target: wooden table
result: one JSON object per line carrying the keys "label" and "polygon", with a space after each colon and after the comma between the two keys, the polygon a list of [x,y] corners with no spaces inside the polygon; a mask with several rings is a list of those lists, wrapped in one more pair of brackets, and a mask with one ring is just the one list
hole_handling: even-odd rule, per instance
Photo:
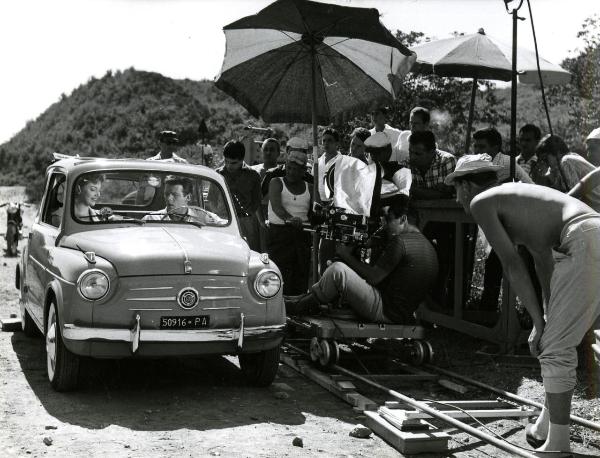
{"label": "wooden table", "polygon": [[412,201],[411,208],[416,213],[418,226],[421,232],[428,222],[437,222],[454,223],[455,232],[454,247],[454,301],[452,314],[432,310],[427,304],[422,304],[417,311],[417,317],[422,320],[462,332],[468,335],[499,344],[501,353],[509,353],[513,352],[517,344],[526,342],[529,331],[522,330],[519,323],[515,307],[516,299],[510,288],[508,281],[503,280],[502,310],[498,320],[493,328],[468,321],[464,318],[465,295],[464,288],[464,262],[465,254],[464,233],[463,223],[474,223],[472,217],[464,212],[463,207],[453,200],[445,199],[444,200]]}

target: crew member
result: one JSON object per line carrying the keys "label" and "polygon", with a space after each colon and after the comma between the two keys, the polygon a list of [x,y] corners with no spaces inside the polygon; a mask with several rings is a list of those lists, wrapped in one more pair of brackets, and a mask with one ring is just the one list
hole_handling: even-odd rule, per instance
{"label": "crew member", "polygon": [[[577,353],[575,349],[591,326],[600,324],[600,289],[589,285],[598,285],[600,281],[600,215],[583,203],[556,190],[532,184],[508,183],[495,187],[497,181],[496,172],[491,163],[476,157],[465,156],[460,159],[455,171],[447,177],[446,183],[455,187],[458,201],[483,230],[487,239],[500,259],[508,280],[533,320],[533,329],[529,338],[530,351],[540,362],[546,397],[545,407],[535,423],[526,428],[526,439],[540,451],[570,452],[569,420],[571,399],[576,380]],[[536,271],[541,284],[544,298],[544,311],[540,310],[531,276],[516,246],[524,245],[534,258]]]}
{"label": "crew member", "polygon": [[347,304],[361,319],[381,323],[414,323],[413,313],[429,292],[435,281],[438,267],[436,254],[432,245],[418,230],[407,221],[408,196],[399,196],[384,211],[386,239],[381,246],[382,250],[375,254],[376,261],[371,265],[361,262],[354,254],[353,246],[338,244],[336,251],[339,261],[334,262],[327,268],[318,282],[312,286],[312,290],[309,294],[295,297],[288,297],[286,301],[286,312],[291,315],[312,313],[318,309],[319,304],[333,303],[341,299],[342,303]]}

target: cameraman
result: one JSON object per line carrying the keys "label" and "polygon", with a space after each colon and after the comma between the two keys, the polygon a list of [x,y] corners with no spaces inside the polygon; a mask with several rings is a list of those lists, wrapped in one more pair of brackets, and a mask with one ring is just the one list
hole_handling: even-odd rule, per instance
{"label": "cameraman", "polygon": [[407,222],[407,214],[409,197],[399,194],[385,212],[385,228],[386,236],[381,246],[380,254],[373,265],[364,264],[354,256],[352,246],[337,245],[337,256],[340,260],[330,265],[325,271],[319,282],[312,286],[312,292],[305,295],[286,298],[286,312],[292,315],[309,314],[318,310],[318,305],[335,302],[340,299],[351,308],[361,318],[370,322],[407,324],[414,321],[413,313],[429,292],[435,281],[438,271],[438,264],[435,250],[429,241],[412,225]]}

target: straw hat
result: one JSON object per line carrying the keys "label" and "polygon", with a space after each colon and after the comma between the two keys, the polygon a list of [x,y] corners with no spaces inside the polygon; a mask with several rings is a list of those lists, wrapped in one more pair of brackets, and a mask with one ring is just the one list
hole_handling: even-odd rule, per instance
{"label": "straw hat", "polygon": [[447,176],[444,181],[446,185],[451,186],[453,185],[455,180],[461,176],[492,171],[497,172],[503,167],[492,163],[492,158],[487,154],[475,154],[473,155],[465,155],[458,159],[457,164],[454,171]]}

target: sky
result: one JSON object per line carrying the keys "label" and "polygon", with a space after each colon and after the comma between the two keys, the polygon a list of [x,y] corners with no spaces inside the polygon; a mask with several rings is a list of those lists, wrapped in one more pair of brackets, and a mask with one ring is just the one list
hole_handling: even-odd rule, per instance
{"label": "sky", "polygon": [[[173,78],[212,79],[219,73],[225,50],[225,40],[222,27],[242,17],[256,13],[273,0],[6,0],[0,6],[0,125],[0,144],[5,142],[54,103],[93,76],[101,77],[109,70],[122,70],[133,67],[139,70],[154,71]],[[326,2],[350,6],[378,8],[382,23],[391,30],[420,31],[433,38],[447,38],[454,32],[475,33],[481,26],[489,34],[510,44],[512,33],[512,18],[506,13],[503,0],[327,0]],[[583,45],[576,36],[585,18],[600,12],[600,0],[531,0],[540,55],[555,64]],[[519,22],[519,46],[534,49],[526,1],[519,13],[527,19]]]}

